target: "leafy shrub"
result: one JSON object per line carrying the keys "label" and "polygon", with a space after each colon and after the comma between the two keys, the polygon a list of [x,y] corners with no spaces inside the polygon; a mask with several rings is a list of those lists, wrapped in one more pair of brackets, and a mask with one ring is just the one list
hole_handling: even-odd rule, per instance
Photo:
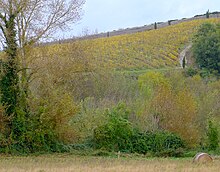
{"label": "leafy shrub", "polygon": [[107,123],[101,126],[96,128],[94,131],[94,138],[95,148],[98,149],[105,149],[109,151],[120,151],[125,152],[130,150],[132,146],[131,144],[131,140],[130,139],[133,134],[133,129],[131,124],[128,120],[128,116],[129,112],[126,108],[124,104],[120,104],[115,108],[111,110],[107,110],[106,113],[109,119],[108,119]]}
{"label": "leafy shrub", "polygon": [[187,76],[188,78],[188,76],[192,77],[198,74],[198,73],[197,69],[190,67],[191,68],[187,68],[184,73],[186,77]]}
{"label": "leafy shrub", "polygon": [[149,152],[153,152],[155,155],[166,156],[179,156],[183,153],[184,143],[180,137],[172,133],[160,131],[156,132],[155,132],[137,133],[137,134],[133,136],[132,141],[133,148],[132,151],[138,153],[145,154]]}
{"label": "leafy shrub", "polygon": [[212,72],[217,71],[216,73],[220,74],[220,47],[219,30],[219,26],[214,24],[208,23],[206,23],[201,25],[197,33],[194,37],[193,44],[193,54],[195,58],[197,63],[201,69],[206,69],[212,73]]}
{"label": "leafy shrub", "polygon": [[0,152],[2,152],[2,148],[8,144],[8,141],[7,136],[9,135],[10,131],[9,127],[7,126],[9,119],[5,114],[5,111],[3,106],[1,104],[0,106]]}
{"label": "leafy shrub", "polygon": [[153,154],[156,156],[182,156],[185,145],[183,141],[180,137],[175,134],[168,132],[163,131],[151,132],[146,132],[144,133],[134,129],[128,119],[129,112],[126,108],[124,104],[120,104],[111,110],[107,110],[105,115],[109,117],[105,124],[98,127],[94,130],[93,141],[93,145],[95,149],[107,151],[114,151],[129,152],[142,154],[146,154],[148,153]]}
{"label": "leafy shrub", "polygon": [[184,143],[180,137],[172,133],[168,132],[161,131],[155,132],[146,132],[144,133],[137,131],[136,132],[127,118],[127,112],[123,104],[119,104],[117,107],[110,111],[106,112],[109,117],[109,119],[107,123],[101,126],[96,128],[94,132],[94,138],[95,148],[98,149],[110,151],[116,151],[129,152],[143,154],[152,153],[157,156],[181,156],[183,153]]}
{"label": "leafy shrub", "polygon": [[[21,154],[41,152],[65,152],[71,149],[66,145],[72,142],[75,138],[75,131],[69,123],[70,119],[74,116],[78,108],[72,99],[70,95],[66,94],[62,94],[58,92],[54,93],[51,89],[47,96],[44,96],[44,100],[40,99],[33,99],[36,101],[31,101],[29,104],[31,111],[29,115],[25,116],[23,111],[19,110],[16,111],[16,118],[13,118],[13,126],[17,127],[12,127],[13,135],[12,133],[9,138],[0,145],[1,151],[2,152]],[[0,141],[1,143],[3,139],[2,138]]]}
{"label": "leafy shrub", "polygon": [[132,152],[140,153],[141,154],[145,154],[150,151],[152,151],[152,148],[154,144],[154,137],[153,133],[148,132],[146,133],[137,133],[134,135],[133,135],[132,139],[132,143],[133,149],[132,147]]}
{"label": "leafy shrub", "polygon": [[218,130],[216,126],[214,125],[212,121],[209,121],[208,128],[207,137],[208,135],[208,148],[211,150],[215,150],[219,147],[219,143]]}

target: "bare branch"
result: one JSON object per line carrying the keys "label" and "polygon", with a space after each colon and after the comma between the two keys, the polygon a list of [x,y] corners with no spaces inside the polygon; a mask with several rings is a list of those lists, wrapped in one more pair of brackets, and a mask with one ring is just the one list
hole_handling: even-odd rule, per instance
{"label": "bare branch", "polygon": [[[57,30],[64,30],[68,28],[68,25],[77,22],[80,18],[82,10],[82,7],[86,0],[55,0],[51,1],[45,0],[20,0],[20,2],[16,4],[18,9],[19,9],[19,13],[16,19],[17,25],[18,31],[19,29],[19,34],[18,38],[20,42],[19,44],[26,45],[24,44],[34,43],[40,40],[48,37]],[[22,8],[18,8],[22,5]]]}
{"label": "bare branch", "polygon": [[2,30],[2,34],[5,35],[4,27],[5,27],[9,16],[12,17],[11,19],[15,19],[16,24],[17,36],[18,44],[20,48],[24,48],[24,46],[33,44],[39,41],[44,40],[50,37],[54,33],[59,30],[63,31],[67,29],[72,24],[80,20],[82,13],[82,7],[86,0],[0,0],[0,33]]}

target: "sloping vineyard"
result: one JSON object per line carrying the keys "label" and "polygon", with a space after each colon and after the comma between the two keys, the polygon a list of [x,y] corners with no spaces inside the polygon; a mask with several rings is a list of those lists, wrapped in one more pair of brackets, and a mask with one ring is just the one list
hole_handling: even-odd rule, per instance
{"label": "sloping vineyard", "polygon": [[90,65],[94,67],[101,67],[119,69],[142,69],[178,67],[180,66],[178,57],[181,50],[191,41],[193,34],[200,25],[205,22],[213,22],[215,23],[220,21],[220,19],[200,19],[169,26],[164,28],[131,34],[125,35],[121,35],[112,37],[104,38],[92,39],[77,41],[71,43],[67,43],[51,45],[48,47],[46,53],[49,53],[48,56],[61,54],[60,55],[64,54],[63,58],[71,58],[75,51],[77,46],[78,50],[77,52],[80,56],[79,50],[83,55],[83,56]]}

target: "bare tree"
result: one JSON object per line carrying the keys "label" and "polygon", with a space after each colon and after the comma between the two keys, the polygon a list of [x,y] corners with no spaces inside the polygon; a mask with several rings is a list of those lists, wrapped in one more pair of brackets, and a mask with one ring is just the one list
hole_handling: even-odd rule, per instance
{"label": "bare tree", "polygon": [[11,12],[15,15],[15,20],[17,35],[18,43],[19,47],[24,47],[24,45],[31,44],[35,43],[40,40],[46,39],[58,30],[67,30],[69,25],[75,23],[81,19],[82,13],[82,7],[86,0],[0,0],[0,22],[1,30],[4,34],[5,19],[9,15],[10,11],[9,9],[11,8]]}

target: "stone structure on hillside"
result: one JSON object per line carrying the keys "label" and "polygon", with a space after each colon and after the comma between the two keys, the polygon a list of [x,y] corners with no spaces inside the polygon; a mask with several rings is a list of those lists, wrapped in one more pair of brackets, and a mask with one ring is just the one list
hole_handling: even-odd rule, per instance
{"label": "stone structure on hillside", "polygon": [[192,49],[192,44],[191,44],[187,46],[186,46],[183,51],[179,54],[179,58],[180,66],[183,68],[185,68],[188,63],[187,55],[190,51],[191,47]]}

